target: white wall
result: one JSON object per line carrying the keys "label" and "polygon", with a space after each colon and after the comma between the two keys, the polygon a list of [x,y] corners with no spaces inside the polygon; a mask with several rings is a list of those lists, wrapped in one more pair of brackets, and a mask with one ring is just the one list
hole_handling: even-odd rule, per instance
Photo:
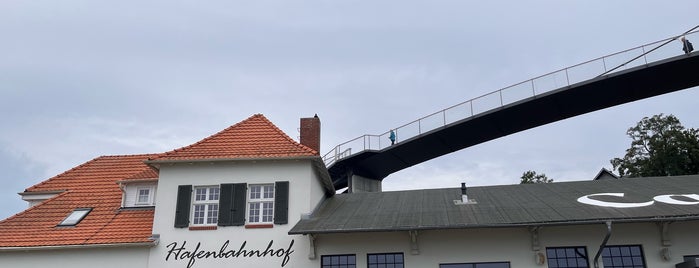
{"label": "white wall", "polygon": [[20,251],[4,252],[0,253],[0,267],[24,268],[51,267],[90,268],[98,267],[101,268],[123,268],[128,267],[137,268],[147,267],[148,261],[149,247],[134,247],[132,248],[89,248],[33,251]]}
{"label": "white wall", "polygon": [[[311,164],[310,160],[267,160],[265,161],[247,161],[181,164],[161,166],[158,186],[153,233],[160,234],[160,244],[152,249],[149,263],[151,267],[187,267],[190,259],[175,260],[175,251],[170,251],[182,246],[186,241],[186,248],[179,252],[183,256],[185,251],[196,251],[196,246],[200,243],[200,250],[219,252],[226,241],[229,243],[225,251],[233,250],[238,251],[245,242],[245,250],[258,250],[265,251],[269,243],[273,241],[272,249],[281,256],[222,258],[213,257],[202,259],[196,259],[192,267],[281,267],[293,240],[289,255],[290,260],[282,267],[306,267],[313,266],[308,259],[309,243],[306,237],[301,235],[289,236],[288,232],[303,214],[309,213],[324,196]],[[218,185],[224,183],[242,183],[253,184],[272,183],[276,181],[289,181],[289,224],[274,225],[273,228],[247,229],[243,226],[216,227],[216,230],[190,230],[186,228],[174,228],[175,209],[178,185]]]}
{"label": "white wall", "polygon": [[[407,231],[399,232],[333,234],[319,235],[316,241],[318,258],[311,267],[320,267],[320,256],[326,255],[356,254],[358,268],[366,268],[367,254],[403,252],[405,260],[405,267],[439,267],[439,263],[464,263],[509,261],[512,267],[521,268],[531,267],[535,268],[548,267],[547,262],[540,266],[535,263],[535,251],[532,251],[531,235],[527,228],[492,228],[488,229],[462,229],[422,231],[418,232],[419,255],[411,255],[410,237]],[[668,247],[672,258],[669,262],[661,259],[660,229],[655,223],[613,224],[611,237],[607,245],[642,245],[646,262],[647,268],[672,268],[675,264],[683,261],[682,256],[699,254],[699,222],[677,222],[670,225],[670,235],[673,245]],[[589,257],[590,267],[593,267],[592,261],[606,233],[606,226],[602,224],[590,225],[565,226],[557,227],[544,227],[540,229],[539,240],[541,251],[545,253],[546,247],[585,246]]]}
{"label": "white wall", "polygon": [[[149,267],[320,267],[321,255],[356,254],[358,268],[366,267],[367,254],[404,252],[406,267],[439,267],[439,263],[462,263],[508,261],[512,267],[549,267],[546,263],[540,265],[535,262],[536,251],[532,251],[532,236],[528,228],[497,228],[418,231],[417,240],[419,254],[412,255],[410,237],[408,231],[316,235],[316,259],[309,259],[310,245],[308,237],[300,235],[287,235],[289,231],[302,215],[311,212],[323,198],[323,190],[310,162],[306,160],[281,160],[277,161],[244,161],[221,163],[198,163],[161,166],[153,233],[160,234],[160,244],[150,250]],[[218,185],[224,183],[246,183],[251,184],[272,183],[276,181],[289,181],[290,190],[289,203],[289,223],[262,229],[247,229],[243,226],[219,227],[215,230],[190,230],[186,228],[173,228],[178,185]],[[608,245],[642,245],[647,267],[673,268],[675,263],[682,262],[682,256],[699,254],[699,221],[670,223],[669,236],[672,246],[668,247],[672,260],[664,261],[660,255],[662,249],[660,227],[655,223],[614,224]],[[547,247],[585,246],[591,263],[606,233],[606,226],[602,224],[542,227],[539,231],[539,251],[545,253]],[[272,252],[263,257],[224,257],[219,255],[227,252],[233,254],[241,249],[265,251],[270,243]],[[202,256],[210,252],[209,258],[196,258],[190,263],[190,256]]]}

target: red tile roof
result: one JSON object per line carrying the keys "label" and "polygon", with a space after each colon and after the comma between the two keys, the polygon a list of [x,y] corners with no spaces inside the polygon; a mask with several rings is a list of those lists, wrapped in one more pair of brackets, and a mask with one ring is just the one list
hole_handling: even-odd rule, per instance
{"label": "red tile roof", "polygon": [[317,156],[318,152],[293,140],[261,114],[256,114],[244,120],[198,142],[188,146],[165,153],[151,160],[158,162],[178,161],[212,159],[234,159],[257,158],[275,158]]}
{"label": "red tile roof", "polygon": [[[26,189],[25,193],[60,193],[55,196],[37,205],[0,222],[0,248],[6,248],[79,245],[146,243],[151,235],[154,213],[154,209],[121,209],[122,193],[118,183],[144,180],[151,181],[158,178],[158,171],[144,163],[148,161],[163,162],[184,160],[256,158],[276,158],[317,156],[318,152],[291,139],[262,115],[258,114],[250,117],[194,144],[162,154],[152,154],[121,156],[104,156],[96,158],[40,183]],[[55,227],[76,208],[94,208],[78,225],[70,227]]]}
{"label": "red tile roof", "polygon": [[[153,209],[133,210],[120,210],[122,194],[116,181],[128,179],[157,178],[157,172],[143,162],[156,154],[149,155],[105,156],[96,158],[29,188],[24,192],[37,192],[64,191],[50,199],[0,222],[0,247],[25,247],[130,243],[138,243],[151,242],[148,238],[152,235]],[[73,227],[55,227],[76,208],[94,208],[80,223]]]}

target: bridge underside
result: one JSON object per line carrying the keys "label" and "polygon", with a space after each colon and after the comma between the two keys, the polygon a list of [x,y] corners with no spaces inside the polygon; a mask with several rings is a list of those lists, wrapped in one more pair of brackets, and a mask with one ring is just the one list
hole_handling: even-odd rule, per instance
{"label": "bridge underside", "polygon": [[378,181],[395,172],[431,159],[491,140],[525,130],[572,117],[610,107],[676,91],[693,87],[699,85],[699,53],[683,55],[614,73],[555,90],[532,97],[455,122],[445,127],[428,132],[379,151],[365,151],[340,160],[328,168],[337,190],[348,186],[348,178],[358,176]]}

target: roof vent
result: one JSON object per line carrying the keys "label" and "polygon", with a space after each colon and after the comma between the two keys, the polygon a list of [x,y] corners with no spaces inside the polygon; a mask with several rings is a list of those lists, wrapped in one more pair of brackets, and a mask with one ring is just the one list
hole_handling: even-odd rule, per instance
{"label": "roof vent", "polygon": [[465,183],[462,182],[461,185],[461,200],[454,200],[454,204],[457,205],[477,204],[477,202],[476,201],[472,199],[468,199],[467,192],[467,188],[465,184]]}
{"label": "roof vent", "polygon": [[463,203],[467,203],[468,201],[467,193],[467,189],[465,185],[466,184],[462,182],[461,185],[462,201]]}

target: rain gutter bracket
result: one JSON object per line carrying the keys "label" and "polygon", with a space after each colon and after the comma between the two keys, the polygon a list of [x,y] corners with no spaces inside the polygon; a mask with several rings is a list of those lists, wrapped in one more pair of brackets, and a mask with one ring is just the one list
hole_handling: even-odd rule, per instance
{"label": "rain gutter bracket", "polygon": [[410,242],[411,254],[414,255],[419,255],[420,253],[417,239],[418,233],[418,231],[416,230],[410,230],[412,231],[408,231],[410,238]]}
{"label": "rain gutter bracket", "polygon": [[672,244],[672,242],[669,236],[669,225],[673,222],[665,221],[664,221],[659,223],[661,241],[661,245],[665,247],[673,245]]}
{"label": "rain gutter bracket", "polygon": [[539,234],[539,230],[542,228],[539,226],[533,226],[535,227],[530,227],[529,230],[531,237],[531,247],[532,251],[538,251],[542,248],[540,248]]}
{"label": "rain gutter bracket", "polygon": [[309,250],[308,259],[313,260],[317,258],[316,251],[316,244],[315,246],[316,235],[312,234],[308,234],[309,244]]}

